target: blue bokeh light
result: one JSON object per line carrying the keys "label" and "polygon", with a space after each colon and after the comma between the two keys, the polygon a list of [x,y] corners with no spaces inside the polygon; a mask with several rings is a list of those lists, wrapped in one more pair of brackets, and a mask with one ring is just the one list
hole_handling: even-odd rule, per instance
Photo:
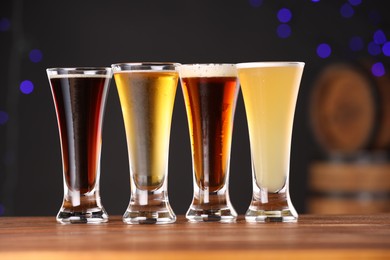
{"label": "blue bokeh light", "polygon": [[363,39],[359,36],[355,36],[350,39],[349,46],[352,51],[359,51],[363,49],[364,48],[364,44]]}
{"label": "blue bokeh light", "polygon": [[390,42],[386,42],[382,47],[382,51],[385,56],[390,56]]}
{"label": "blue bokeh light", "polygon": [[375,32],[373,38],[375,43],[377,44],[381,44],[385,43],[387,39],[386,40],[386,36],[384,32],[380,29],[376,31]]}
{"label": "blue bokeh light", "polygon": [[360,5],[362,2],[362,0],[349,0],[349,3],[354,6]]}
{"label": "blue bokeh light", "polygon": [[277,29],[277,33],[279,38],[288,38],[291,34],[291,27],[287,24],[280,24]]}
{"label": "blue bokeh light", "polygon": [[279,10],[277,14],[278,20],[282,23],[286,23],[290,21],[292,17],[292,14],[290,10],[286,8],[283,8]]}
{"label": "blue bokeh light", "polygon": [[37,63],[41,61],[43,57],[43,56],[42,52],[38,49],[34,49],[29,52],[29,57],[32,62]]}
{"label": "blue bokeh light", "polygon": [[346,3],[342,5],[340,9],[340,13],[343,17],[347,18],[351,18],[354,14],[354,10],[352,6],[348,3]]}
{"label": "blue bokeh light", "polygon": [[368,51],[370,55],[375,56],[379,55],[381,53],[381,49],[380,45],[379,45],[372,41],[372,42],[369,43],[367,47]]}
{"label": "blue bokeh light", "polygon": [[10,21],[9,20],[9,19],[3,17],[3,18],[0,19],[0,31],[3,31],[4,32],[9,30],[11,25]]}
{"label": "blue bokeh light", "polygon": [[28,80],[24,80],[20,85],[20,89],[23,94],[29,94],[33,92],[34,88],[34,86],[32,82]]}
{"label": "blue bokeh light", "polygon": [[384,76],[386,72],[385,71],[384,65],[380,62],[376,62],[378,63],[373,64],[371,68],[371,71],[374,76],[379,77]]}
{"label": "blue bokeh light", "polygon": [[250,5],[253,7],[259,7],[263,4],[263,0],[249,0]]}
{"label": "blue bokeh light", "polygon": [[310,0],[313,2],[319,2],[321,0]]}
{"label": "blue bokeh light", "polygon": [[331,48],[329,44],[324,43],[317,45],[317,55],[321,58],[326,58],[330,56],[331,52]]}
{"label": "blue bokeh light", "polygon": [[375,25],[379,24],[380,22],[381,24],[382,18],[378,11],[374,10],[372,10],[372,12],[371,10],[369,14],[368,17],[369,15],[369,20]]}
{"label": "blue bokeh light", "polygon": [[9,117],[8,113],[7,113],[4,111],[0,111],[0,125],[5,125],[9,119]]}

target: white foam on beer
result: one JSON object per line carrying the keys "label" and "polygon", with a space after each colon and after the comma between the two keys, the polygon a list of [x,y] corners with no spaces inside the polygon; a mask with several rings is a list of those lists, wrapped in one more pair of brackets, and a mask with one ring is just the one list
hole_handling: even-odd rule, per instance
{"label": "white foam on beer", "polygon": [[246,68],[257,68],[276,67],[290,67],[299,66],[303,66],[306,64],[303,62],[284,62],[280,61],[282,62],[255,62],[239,63],[236,65],[237,69]]}
{"label": "white foam on beer", "polygon": [[53,79],[56,78],[105,78],[109,79],[111,78],[111,74],[107,75],[101,74],[49,74],[49,78]]}
{"label": "white foam on beer", "polygon": [[121,71],[114,71],[113,74],[128,74],[133,73],[131,74],[148,73],[152,74],[155,73],[179,73],[175,70],[123,70]]}
{"label": "white foam on beer", "polygon": [[235,64],[192,64],[190,65],[181,65],[177,67],[177,69],[180,75],[180,77],[186,77],[184,78],[193,77],[236,77],[237,75],[236,68]]}

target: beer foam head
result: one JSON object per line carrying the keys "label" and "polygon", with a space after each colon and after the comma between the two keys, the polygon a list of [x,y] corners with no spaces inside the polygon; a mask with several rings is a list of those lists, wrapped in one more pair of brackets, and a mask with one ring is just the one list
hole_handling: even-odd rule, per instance
{"label": "beer foam head", "polygon": [[279,61],[274,62],[270,62],[266,61],[268,62],[253,62],[239,63],[236,65],[237,69],[248,68],[258,68],[277,67],[295,67],[293,66],[303,67],[305,63],[301,62],[277,62]]}
{"label": "beer foam head", "polygon": [[180,77],[236,77],[237,75],[236,68],[235,64],[189,64],[187,65],[181,65],[176,68],[180,75]]}
{"label": "beer foam head", "polygon": [[48,76],[53,79],[56,78],[109,78],[107,79],[111,78],[111,75],[93,74],[53,74]]}

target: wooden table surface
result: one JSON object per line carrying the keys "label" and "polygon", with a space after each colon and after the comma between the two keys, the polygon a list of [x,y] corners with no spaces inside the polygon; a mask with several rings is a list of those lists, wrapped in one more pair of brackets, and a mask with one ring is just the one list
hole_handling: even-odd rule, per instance
{"label": "wooden table surface", "polygon": [[213,223],[189,223],[181,216],[175,224],[159,225],[125,225],[119,216],[111,217],[109,223],[98,225],[77,224],[67,225],[56,224],[54,217],[0,217],[0,259],[69,259],[77,257],[81,259],[216,259],[328,259],[390,259],[390,214],[375,215],[327,216],[301,215],[298,223],[276,223],[254,224],[246,223],[242,215],[236,223],[229,224]]}

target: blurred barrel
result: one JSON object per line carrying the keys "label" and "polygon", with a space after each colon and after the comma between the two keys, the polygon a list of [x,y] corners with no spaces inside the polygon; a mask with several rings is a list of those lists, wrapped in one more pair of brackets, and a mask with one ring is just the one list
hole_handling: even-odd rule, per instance
{"label": "blurred barrel", "polygon": [[338,63],[326,67],[319,76],[313,87],[310,106],[310,115],[314,136],[323,149],[328,153],[342,153],[346,154],[367,149],[388,149],[390,145],[390,80],[389,76],[373,77],[369,70],[369,65],[364,65],[360,66],[347,63]]}
{"label": "blurred barrel", "polygon": [[309,183],[311,194],[307,203],[307,211],[311,213],[320,214],[368,214],[384,212],[390,212],[390,164],[386,163],[377,163],[373,164],[365,163],[339,163],[320,162],[311,164]]}
{"label": "blurred barrel", "polygon": [[[357,64],[345,63],[333,64],[325,68],[319,76],[313,87],[310,106],[310,117],[314,136],[327,156],[320,162],[315,162],[310,165],[308,182],[310,193],[307,203],[307,212],[318,214],[357,214],[385,212],[390,212],[390,164],[388,160],[388,154],[390,150],[390,78],[388,74],[381,77],[374,77],[370,72],[371,62]],[[378,162],[375,156],[378,152],[383,155]]]}

